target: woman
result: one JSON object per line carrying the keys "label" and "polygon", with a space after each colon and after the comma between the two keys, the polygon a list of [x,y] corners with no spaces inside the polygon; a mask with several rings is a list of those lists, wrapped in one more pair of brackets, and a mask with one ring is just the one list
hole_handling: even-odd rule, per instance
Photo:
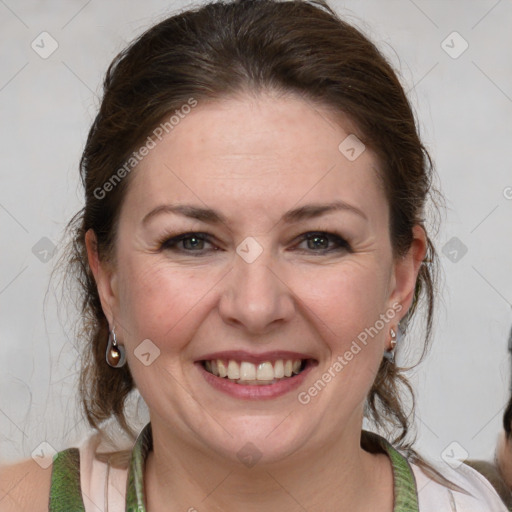
{"label": "woman", "polygon": [[[108,70],[101,109],[90,131],[81,163],[86,205],[70,224],[75,236],[69,263],[83,289],[86,342],[81,389],[87,419],[99,433],[79,448],[58,453],[49,472],[26,462],[3,471],[1,480],[6,510],[167,510],[290,510],[327,511],[506,510],[487,480],[465,465],[439,473],[416,454],[407,439],[411,419],[399,391],[408,383],[394,360],[395,345],[409,342],[404,335],[422,300],[426,302],[425,351],[429,341],[433,310],[436,255],[424,224],[425,207],[432,190],[430,160],[418,137],[411,109],[395,74],[377,49],[358,31],[338,18],[325,3],[259,1],[211,4],[170,18],[150,29],[118,57]],[[129,452],[104,453],[103,422],[113,417],[129,433],[124,402],[135,387],[148,406],[150,420]],[[363,416],[390,433],[390,441],[362,429]]]}

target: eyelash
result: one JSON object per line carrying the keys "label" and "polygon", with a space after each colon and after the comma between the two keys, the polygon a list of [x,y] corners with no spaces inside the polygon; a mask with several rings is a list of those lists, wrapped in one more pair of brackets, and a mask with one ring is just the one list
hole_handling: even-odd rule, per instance
{"label": "eyelash", "polygon": [[[159,242],[159,250],[169,250],[179,252],[185,252],[196,257],[204,256],[204,251],[183,250],[176,247],[180,242],[194,238],[200,241],[211,243],[209,235],[207,233],[195,232],[189,232],[171,237],[167,237]],[[315,239],[315,237],[326,239],[336,243],[337,247],[333,249],[324,249],[312,252],[317,254],[322,255],[338,251],[342,251],[353,252],[351,246],[344,238],[337,234],[321,231],[312,231],[301,235],[298,243]],[[195,252],[198,254],[193,254]]]}

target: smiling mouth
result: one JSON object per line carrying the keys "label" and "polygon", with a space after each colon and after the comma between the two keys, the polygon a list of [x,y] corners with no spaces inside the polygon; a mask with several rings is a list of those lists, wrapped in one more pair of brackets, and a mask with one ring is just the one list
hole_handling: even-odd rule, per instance
{"label": "smiling mouth", "polygon": [[216,359],[200,361],[205,370],[213,375],[230,381],[237,384],[258,386],[274,384],[283,380],[292,379],[303,371],[307,367],[314,362],[309,359],[279,359],[275,361],[266,361],[255,364],[247,361],[243,361]]}

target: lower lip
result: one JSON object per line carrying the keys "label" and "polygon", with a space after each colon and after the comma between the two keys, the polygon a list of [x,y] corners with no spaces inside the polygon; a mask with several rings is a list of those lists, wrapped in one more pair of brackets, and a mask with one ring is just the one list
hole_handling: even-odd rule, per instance
{"label": "lower lip", "polygon": [[302,384],[307,375],[314,365],[309,361],[303,371],[293,377],[287,378],[273,384],[261,385],[245,385],[235,383],[226,378],[218,377],[207,371],[200,362],[195,363],[201,373],[207,382],[213,387],[220,391],[233,397],[247,400],[256,399],[272,399],[284,395],[297,388]]}

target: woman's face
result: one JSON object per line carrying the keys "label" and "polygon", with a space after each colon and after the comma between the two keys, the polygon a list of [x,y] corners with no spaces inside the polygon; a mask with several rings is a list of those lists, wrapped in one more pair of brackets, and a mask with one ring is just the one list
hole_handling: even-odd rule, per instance
{"label": "woman's face", "polygon": [[[278,460],[300,448],[302,454],[337,441],[344,430],[358,440],[365,401],[394,328],[407,311],[425,246],[422,229],[415,229],[416,239],[407,257],[394,262],[390,243],[388,205],[377,175],[378,162],[370,150],[356,145],[348,121],[341,127],[328,117],[327,110],[316,107],[293,95],[284,100],[266,95],[234,98],[195,106],[145,157],[134,172],[121,211],[117,238],[115,267],[96,266],[90,253],[105,313],[127,353],[127,360],[139,391],[148,405],[153,427],[170,432],[180,442],[233,459],[252,450],[267,461]],[[283,371],[300,366],[305,370],[291,377],[283,377]]]}

